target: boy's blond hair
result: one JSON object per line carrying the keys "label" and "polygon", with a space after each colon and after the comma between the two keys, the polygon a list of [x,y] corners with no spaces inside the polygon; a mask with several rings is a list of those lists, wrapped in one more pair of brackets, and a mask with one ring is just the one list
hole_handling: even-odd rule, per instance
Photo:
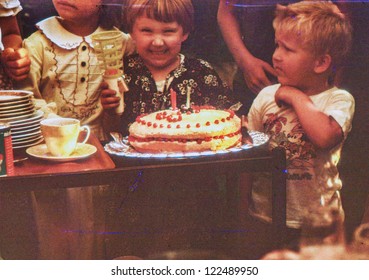
{"label": "boy's blond hair", "polygon": [[342,13],[337,6],[330,1],[303,1],[285,6],[277,5],[276,16],[273,22],[273,26],[276,32],[280,32],[284,34],[291,34],[297,37],[303,47],[309,50],[317,57],[321,55],[329,54],[332,59],[332,68],[336,67],[343,63],[344,58],[348,55],[351,47],[352,35],[352,29],[348,17]]}
{"label": "boy's blond hair", "polygon": [[194,15],[194,11],[193,6],[191,0],[128,0],[127,11],[125,15],[126,19],[126,26],[129,32],[132,32],[133,25],[138,17],[145,15],[149,18],[162,22],[177,22],[183,29],[184,34],[190,33],[193,29]]}

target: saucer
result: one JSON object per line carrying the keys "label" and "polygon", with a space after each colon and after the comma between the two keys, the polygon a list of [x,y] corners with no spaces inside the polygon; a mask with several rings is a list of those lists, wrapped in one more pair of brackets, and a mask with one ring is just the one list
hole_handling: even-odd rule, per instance
{"label": "saucer", "polygon": [[26,153],[31,156],[40,159],[57,162],[63,162],[74,161],[83,159],[87,158],[92,155],[98,150],[95,146],[88,144],[84,144],[78,143],[76,148],[74,152],[69,156],[63,157],[57,157],[50,154],[47,148],[46,144],[43,144],[31,147],[26,150]]}

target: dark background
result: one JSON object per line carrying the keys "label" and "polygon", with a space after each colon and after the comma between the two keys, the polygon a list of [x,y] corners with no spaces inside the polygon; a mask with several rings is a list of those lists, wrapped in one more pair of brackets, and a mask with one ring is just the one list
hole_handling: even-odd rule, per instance
{"label": "dark background", "polygon": [[[369,119],[368,115],[369,107],[369,99],[368,95],[369,81],[369,3],[365,1],[347,2],[348,11],[350,12],[354,31],[354,41],[352,54],[346,65],[343,75],[342,87],[352,93],[356,101],[356,108],[353,127],[344,147],[340,164],[341,176],[344,184],[342,194],[346,216],[346,224],[347,234],[350,239],[353,230],[362,220],[369,189],[368,176],[369,170],[368,161]],[[219,31],[216,20],[218,0],[193,0],[195,11],[195,29],[183,47],[184,53],[200,57],[212,63],[226,81],[231,81],[234,68],[234,64]],[[18,16],[24,39],[37,29],[33,25],[40,20],[56,14],[51,0],[20,0],[24,9]]]}

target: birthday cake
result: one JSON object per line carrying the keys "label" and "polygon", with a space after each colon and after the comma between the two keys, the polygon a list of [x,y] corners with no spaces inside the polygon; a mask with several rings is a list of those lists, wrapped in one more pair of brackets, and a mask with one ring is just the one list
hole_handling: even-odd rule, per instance
{"label": "birthday cake", "polygon": [[174,152],[196,152],[212,150],[213,151],[226,149],[238,145],[241,141],[241,120],[232,110],[217,110],[209,106],[203,106],[201,107],[194,107],[189,110],[164,110],[149,114],[138,116],[135,122],[130,126],[128,139],[130,143],[138,152],[149,153]]}

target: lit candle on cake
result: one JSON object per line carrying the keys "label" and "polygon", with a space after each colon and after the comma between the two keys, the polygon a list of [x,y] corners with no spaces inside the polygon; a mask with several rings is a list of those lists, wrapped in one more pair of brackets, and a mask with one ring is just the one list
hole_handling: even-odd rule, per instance
{"label": "lit candle on cake", "polygon": [[177,109],[176,104],[176,92],[172,89],[170,89],[170,93],[172,108],[172,110],[176,110]]}
{"label": "lit candle on cake", "polygon": [[187,97],[186,104],[186,108],[190,108],[190,101],[191,87],[187,87]]}

